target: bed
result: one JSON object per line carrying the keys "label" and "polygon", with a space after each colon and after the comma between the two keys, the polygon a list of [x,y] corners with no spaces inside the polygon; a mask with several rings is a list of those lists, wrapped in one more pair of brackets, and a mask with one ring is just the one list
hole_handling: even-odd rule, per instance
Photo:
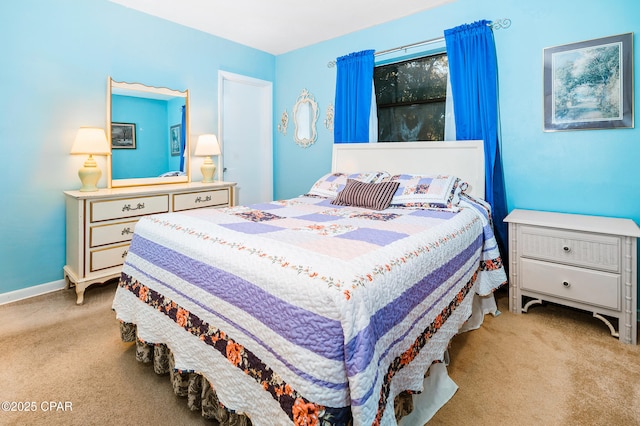
{"label": "bed", "polygon": [[[170,372],[177,393],[189,396],[190,406],[205,411],[205,404],[216,420],[229,424],[282,425],[396,424],[399,418],[409,424],[426,419],[410,406],[422,396],[440,393],[429,388],[445,385],[435,405],[442,405],[455,391],[443,364],[449,340],[460,331],[479,327],[485,313],[497,313],[492,293],[507,281],[492,230],[490,213],[481,198],[484,193],[484,157],[481,141],[457,142],[362,144],[335,144],[331,172],[318,180],[307,194],[292,199],[221,209],[205,209],[143,217],[137,225],[112,306],[122,325],[123,338],[137,341],[139,359],[157,362],[159,372]],[[412,190],[417,175],[430,178],[426,193]],[[435,198],[421,204],[426,194]]]}

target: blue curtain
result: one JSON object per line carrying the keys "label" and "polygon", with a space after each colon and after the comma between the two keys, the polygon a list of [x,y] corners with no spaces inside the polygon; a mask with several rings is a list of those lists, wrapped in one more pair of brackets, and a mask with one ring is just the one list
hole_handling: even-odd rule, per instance
{"label": "blue curtain", "polygon": [[369,130],[373,88],[374,50],[365,50],[337,58],[337,75],[334,114],[334,143],[360,142],[369,142]]}
{"label": "blue curtain", "polygon": [[444,32],[449,65],[449,71],[453,99],[457,140],[483,140],[485,149],[485,164],[486,174],[485,181],[486,199],[492,207],[496,238],[502,249],[501,253],[506,267],[507,245],[507,228],[503,220],[506,215],[506,201],[499,140],[498,85],[497,60],[493,34],[489,21],[483,20],[471,24],[455,27]]}
{"label": "blue curtain", "polygon": [[180,150],[180,171],[185,172],[185,158],[186,134],[186,105],[181,106],[181,123],[180,145],[181,143]]}

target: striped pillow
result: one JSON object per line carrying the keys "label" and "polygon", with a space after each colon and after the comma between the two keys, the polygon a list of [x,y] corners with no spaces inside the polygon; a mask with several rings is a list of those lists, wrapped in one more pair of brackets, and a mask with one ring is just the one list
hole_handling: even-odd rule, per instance
{"label": "striped pillow", "polygon": [[337,197],[330,204],[345,206],[349,206],[365,208],[376,210],[383,210],[388,207],[394,194],[398,188],[400,183],[396,181],[392,181],[377,183],[364,183],[360,181],[352,179],[348,179],[344,189],[338,193]]}

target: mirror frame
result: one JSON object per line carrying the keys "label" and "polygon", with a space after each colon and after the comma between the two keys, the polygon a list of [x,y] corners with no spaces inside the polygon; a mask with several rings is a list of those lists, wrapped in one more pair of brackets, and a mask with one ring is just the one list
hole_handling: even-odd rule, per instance
{"label": "mirror frame", "polygon": [[[296,102],[293,109],[294,132],[293,135],[295,143],[304,148],[306,148],[315,143],[317,136],[317,122],[319,115],[318,105],[313,95],[308,92],[307,89],[303,89]],[[308,103],[311,109],[310,136],[309,138],[299,138],[298,133],[299,125],[297,116],[298,110],[303,103]]]}
{"label": "mirror frame", "polygon": [[124,92],[130,91],[147,93],[151,96],[160,96],[181,97],[185,98],[185,123],[186,127],[185,132],[185,175],[183,176],[113,179],[112,174],[112,155],[108,155],[107,160],[107,182],[109,188],[181,183],[189,183],[191,178],[190,169],[190,120],[189,93],[188,89],[184,91],[180,91],[167,88],[150,86],[140,83],[136,83],[118,82],[109,77],[107,87],[107,121],[106,130],[107,138],[110,148],[112,143],[111,136],[112,110],[112,95],[114,90]]}

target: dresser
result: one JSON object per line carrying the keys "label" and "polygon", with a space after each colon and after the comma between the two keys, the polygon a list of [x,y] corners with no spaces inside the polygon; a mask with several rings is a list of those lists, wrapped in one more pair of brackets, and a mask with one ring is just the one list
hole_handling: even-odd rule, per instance
{"label": "dresser", "polygon": [[137,221],[143,216],[160,213],[174,212],[192,209],[229,207],[234,204],[234,183],[224,182],[204,183],[191,181],[191,183],[105,189],[92,192],[66,191],[66,264],[64,268],[64,275],[68,287],[75,286],[78,305],[83,303],[85,289],[92,284],[101,283],[119,276],[121,271]]}
{"label": "dresser", "polygon": [[[515,209],[504,220],[509,223],[510,271],[509,308],[512,313],[527,312],[529,306],[547,301],[588,311],[607,325],[614,337],[619,337],[620,342],[637,344],[637,239],[640,235],[640,228],[630,219],[613,218]],[[617,320],[617,331],[614,323],[610,319]]]}

